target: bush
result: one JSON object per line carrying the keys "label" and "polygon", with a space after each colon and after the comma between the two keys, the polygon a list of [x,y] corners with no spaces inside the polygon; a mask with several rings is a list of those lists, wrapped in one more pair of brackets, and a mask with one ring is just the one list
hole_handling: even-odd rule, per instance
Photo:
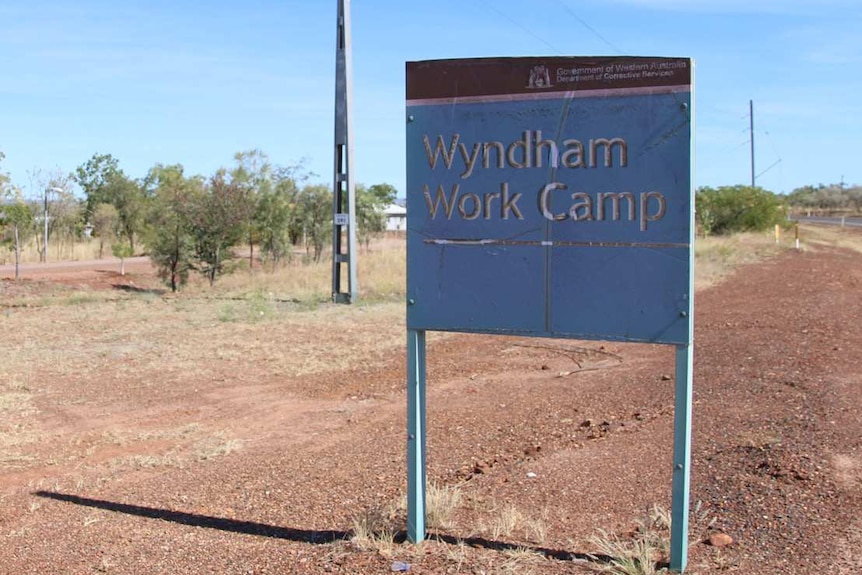
{"label": "bush", "polygon": [[718,234],[728,234],[749,231],[765,231],[779,224],[786,224],[786,214],[784,206],[778,196],[759,187],[737,185],[715,188],[705,187],[697,189],[696,198],[696,214],[697,222],[705,235]]}

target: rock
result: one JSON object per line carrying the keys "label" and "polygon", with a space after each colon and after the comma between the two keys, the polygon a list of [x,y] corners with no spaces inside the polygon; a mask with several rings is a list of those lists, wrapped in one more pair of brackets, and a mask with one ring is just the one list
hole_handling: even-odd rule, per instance
{"label": "rock", "polygon": [[541,447],[540,445],[537,445],[533,446],[528,446],[528,447],[524,449],[524,455],[528,457],[533,457],[537,455],[540,450],[541,452]]}
{"label": "rock", "polygon": [[525,475],[529,478],[536,478],[537,476],[538,475],[534,472],[529,472]]}
{"label": "rock", "polygon": [[726,547],[734,543],[733,538],[725,533],[720,532],[716,532],[709,535],[707,541],[709,545],[719,548]]}
{"label": "rock", "polygon": [[668,381],[672,380],[672,377],[670,375],[664,374],[662,374],[660,379],[663,381]]}

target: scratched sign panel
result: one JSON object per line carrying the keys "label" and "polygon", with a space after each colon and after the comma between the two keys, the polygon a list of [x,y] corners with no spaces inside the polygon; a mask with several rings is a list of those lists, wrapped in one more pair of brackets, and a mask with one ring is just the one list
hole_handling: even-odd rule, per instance
{"label": "scratched sign panel", "polygon": [[556,337],[684,344],[691,340],[692,255],[691,114],[692,60],[681,58],[613,57],[503,58],[412,62],[407,64],[407,155],[408,329],[501,333]]}

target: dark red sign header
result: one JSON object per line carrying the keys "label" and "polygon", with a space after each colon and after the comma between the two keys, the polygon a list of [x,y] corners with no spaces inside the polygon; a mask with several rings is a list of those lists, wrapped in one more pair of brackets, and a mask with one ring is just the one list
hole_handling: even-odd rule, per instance
{"label": "dark red sign header", "polygon": [[690,87],[692,75],[692,61],[687,58],[627,57],[523,57],[519,58],[492,58],[424,61],[407,63],[407,101],[461,98],[491,97],[499,95],[534,94],[538,96],[545,93],[602,90],[628,90],[635,88]]}

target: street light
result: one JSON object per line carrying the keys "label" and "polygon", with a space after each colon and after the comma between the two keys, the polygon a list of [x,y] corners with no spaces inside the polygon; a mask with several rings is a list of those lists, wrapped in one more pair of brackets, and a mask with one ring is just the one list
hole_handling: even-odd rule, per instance
{"label": "street light", "polygon": [[49,222],[48,213],[48,192],[63,193],[64,189],[57,187],[50,187],[45,190],[44,197],[44,210],[43,217],[44,221],[43,236],[43,250],[44,262],[47,263],[48,259],[48,220]]}

